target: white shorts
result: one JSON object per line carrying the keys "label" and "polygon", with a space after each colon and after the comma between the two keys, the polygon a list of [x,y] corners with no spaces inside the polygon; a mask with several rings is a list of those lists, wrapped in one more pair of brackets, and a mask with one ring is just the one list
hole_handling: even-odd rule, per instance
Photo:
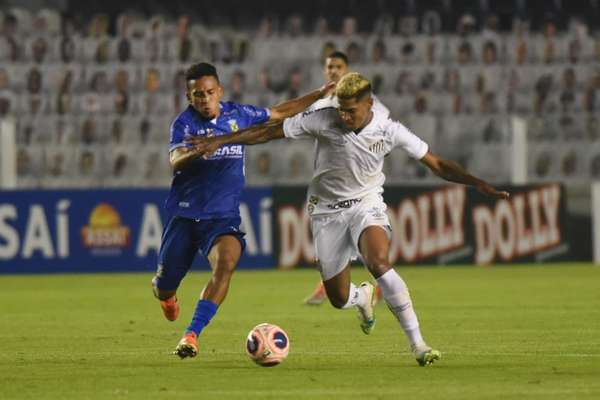
{"label": "white shorts", "polygon": [[338,274],[354,259],[360,256],[358,244],[361,233],[369,226],[381,226],[391,237],[391,227],[386,211],[387,207],[380,195],[369,195],[351,207],[337,213],[321,215],[311,217],[311,224],[317,264],[323,280],[329,280]]}

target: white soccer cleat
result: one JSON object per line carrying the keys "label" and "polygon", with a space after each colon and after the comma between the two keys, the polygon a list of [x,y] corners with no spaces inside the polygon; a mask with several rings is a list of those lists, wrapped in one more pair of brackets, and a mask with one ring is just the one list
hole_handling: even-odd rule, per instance
{"label": "white soccer cleat", "polygon": [[359,290],[363,290],[366,296],[367,300],[365,307],[357,306],[358,313],[358,317],[360,321],[360,326],[363,332],[368,335],[372,332],[375,326],[374,306],[376,299],[374,286],[369,282],[362,282],[360,285]]}
{"label": "white soccer cleat", "polygon": [[411,350],[416,360],[420,366],[426,366],[431,364],[435,361],[441,359],[442,355],[440,351],[433,349],[426,344],[423,343],[419,345],[415,345],[411,346]]}

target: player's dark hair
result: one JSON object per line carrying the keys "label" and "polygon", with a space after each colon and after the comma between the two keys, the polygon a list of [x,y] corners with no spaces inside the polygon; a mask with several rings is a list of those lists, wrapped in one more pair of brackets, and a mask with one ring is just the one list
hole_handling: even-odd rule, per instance
{"label": "player's dark hair", "polygon": [[340,51],[334,51],[328,55],[327,58],[334,58],[341,59],[347,65],[349,65],[349,61],[347,56],[344,52]]}
{"label": "player's dark hair", "polygon": [[215,78],[219,83],[219,79],[216,68],[212,64],[201,62],[202,63],[197,63],[190,66],[186,71],[185,76],[186,82],[190,80],[196,80],[201,78],[205,76],[211,76]]}

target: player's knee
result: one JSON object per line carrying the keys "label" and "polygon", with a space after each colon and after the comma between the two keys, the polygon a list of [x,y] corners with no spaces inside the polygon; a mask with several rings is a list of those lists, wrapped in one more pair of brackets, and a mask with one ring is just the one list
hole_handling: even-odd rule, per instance
{"label": "player's knee", "polygon": [[231,275],[234,271],[236,267],[238,259],[233,253],[227,252],[222,254],[217,258],[216,263],[214,267],[215,274],[224,275]]}
{"label": "player's knee", "polygon": [[342,308],[347,303],[348,299],[349,293],[345,293],[342,291],[333,291],[329,290],[331,291],[327,291],[327,296],[332,306],[339,309]]}
{"label": "player's knee", "polygon": [[366,259],[366,263],[369,270],[373,275],[380,276],[386,272],[391,268],[389,261],[389,258],[387,252],[380,252],[374,253],[369,255]]}
{"label": "player's knee", "polygon": [[176,274],[171,271],[170,273],[163,270],[162,268],[152,280],[152,291],[155,297],[160,300],[165,300],[175,295],[180,282],[184,275]]}
{"label": "player's knee", "polygon": [[341,309],[346,304],[347,300],[348,299],[342,299],[341,297],[337,296],[328,296],[330,303],[334,308]]}

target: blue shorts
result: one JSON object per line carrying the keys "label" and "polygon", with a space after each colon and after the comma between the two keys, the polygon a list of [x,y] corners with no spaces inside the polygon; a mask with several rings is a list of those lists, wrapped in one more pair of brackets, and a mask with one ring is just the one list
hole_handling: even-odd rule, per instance
{"label": "blue shorts", "polygon": [[191,267],[195,256],[199,249],[206,258],[218,236],[229,235],[235,236],[239,241],[243,251],[246,245],[244,238],[245,233],[239,229],[241,221],[240,217],[200,220],[195,220],[176,216],[169,219],[163,231],[158,260],[158,266],[156,284],[159,289],[166,290],[173,290],[177,289],[181,281]]}

